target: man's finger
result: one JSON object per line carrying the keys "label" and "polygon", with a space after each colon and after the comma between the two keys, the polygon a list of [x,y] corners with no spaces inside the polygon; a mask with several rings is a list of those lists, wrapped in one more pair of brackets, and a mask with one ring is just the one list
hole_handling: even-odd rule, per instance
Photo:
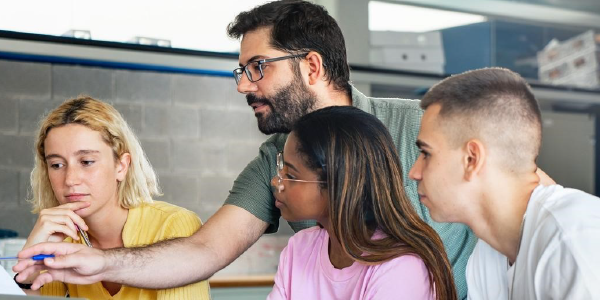
{"label": "man's finger", "polygon": [[[36,274],[43,270],[45,270],[45,266],[42,264],[35,264],[27,267],[19,272],[17,272],[18,274],[16,278],[17,282],[21,282],[25,280],[31,276],[32,274]],[[13,269],[14,271],[14,266]]]}
{"label": "man's finger", "polygon": [[21,259],[31,258],[35,255],[44,254],[53,254],[57,256],[64,255],[76,252],[87,247],[80,244],[66,243],[49,243],[44,243],[36,244],[19,252],[17,256]]}
{"label": "man's finger", "polygon": [[57,281],[59,279],[53,279],[53,278],[52,274],[48,272],[45,272],[38,275],[33,282],[31,288],[33,290],[38,290],[42,286],[53,281]]}

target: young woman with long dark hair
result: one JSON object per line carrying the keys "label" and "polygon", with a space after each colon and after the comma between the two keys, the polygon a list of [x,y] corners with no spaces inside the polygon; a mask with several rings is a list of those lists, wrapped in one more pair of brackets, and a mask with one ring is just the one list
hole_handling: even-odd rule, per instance
{"label": "young woman with long dark hair", "polygon": [[391,136],[384,125],[375,117],[356,108],[339,106],[320,109],[304,116],[295,125],[277,162],[278,174],[272,181],[275,191],[276,205],[285,219],[291,221],[316,220],[320,226],[302,230],[292,237],[281,255],[274,288],[268,299],[457,299],[451,268],[440,237],[419,217],[404,190],[401,164]]}

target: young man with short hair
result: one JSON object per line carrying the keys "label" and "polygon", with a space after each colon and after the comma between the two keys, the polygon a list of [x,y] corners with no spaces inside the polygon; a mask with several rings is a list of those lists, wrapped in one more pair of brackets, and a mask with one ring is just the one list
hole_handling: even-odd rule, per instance
{"label": "young man with short hair", "polygon": [[418,182],[420,201],[428,207],[432,218],[439,222],[457,222],[467,224],[480,239],[469,261],[467,273],[469,299],[594,299],[600,296],[600,212],[600,199],[580,191],[556,185],[539,185],[536,162],[540,147],[542,126],[540,108],[526,81],[517,74],[505,69],[491,68],[472,71],[450,77],[431,88],[421,101],[421,107],[425,109],[417,144],[422,153],[410,171],[410,177]]}

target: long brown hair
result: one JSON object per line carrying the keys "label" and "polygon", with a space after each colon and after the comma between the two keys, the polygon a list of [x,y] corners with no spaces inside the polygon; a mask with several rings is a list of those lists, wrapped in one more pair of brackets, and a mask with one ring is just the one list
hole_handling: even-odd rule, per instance
{"label": "long brown hair", "polygon": [[[293,131],[298,141],[298,151],[311,169],[316,170],[322,180],[327,182],[321,188],[328,188],[329,198],[329,216],[335,235],[345,252],[358,262],[370,265],[379,264],[403,255],[417,254],[424,262],[429,272],[429,278],[437,299],[457,299],[451,267],[445,252],[441,239],[436,232],[419,217],[407,196],[404,189],[401,164],[393,141],[386,127],[374,116],[350,106],[324,108],[303,116],[294,126]],[[380,239],[371,239],[376,230],[380,230],[385,236]]]}

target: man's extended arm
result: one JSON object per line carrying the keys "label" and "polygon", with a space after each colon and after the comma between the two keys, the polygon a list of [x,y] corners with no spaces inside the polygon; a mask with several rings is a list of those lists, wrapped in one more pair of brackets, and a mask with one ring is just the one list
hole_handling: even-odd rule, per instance
{"label": "man's extended arm", "polygon": [[[238,257],[256,241],[266,229],[268,224],[241,208],[231,205],[224,205],[195,234],[186,238],[180,238],[162,242],[146,247],[113,249],[104,251],[88,248],[78,244],[58,243],[43,243],[21,251],[18,257],[25,258],[41,253],[58,255],[55,259],[45,259],[46,267],[49,271],[38,276],[34,282],[33,290],[50,281],[59,281],[76,284],[88,284],[100,281],[108,281],[141,288],[163,289],[181,286],[206,279],[229,264]],[[39,271],[42,266],[33,264],[32,260],[22,260],[12,270],[20,273],[17,279],[24,279],[32,272]]]}

